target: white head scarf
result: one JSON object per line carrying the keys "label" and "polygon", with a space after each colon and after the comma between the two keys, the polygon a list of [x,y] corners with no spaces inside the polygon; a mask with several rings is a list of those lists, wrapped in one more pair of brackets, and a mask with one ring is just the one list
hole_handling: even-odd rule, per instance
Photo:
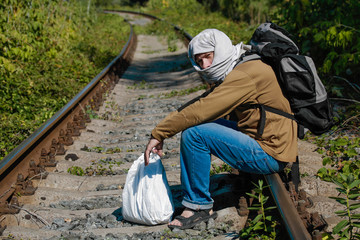
{"label": "white head scarf", "polygon": [[[234,46],[228,36],[224,33],[216,29],[206,29],[193,38],[190,42],[188,48],[188,52],[189,58],[193,66],[198,73],[210,84],[218,81],[222,81],[232,70],[235,66],[240,56],[248,50],[246,45],[241,42]],[[195,62],[195,55],[197,54],[214,51],[214,58],[212,63],[210,67],[203,69]]]}

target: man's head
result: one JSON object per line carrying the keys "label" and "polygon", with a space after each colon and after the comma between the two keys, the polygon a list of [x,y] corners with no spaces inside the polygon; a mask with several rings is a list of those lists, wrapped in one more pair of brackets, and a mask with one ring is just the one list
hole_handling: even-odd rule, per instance
{"label": "man's head", "polygon": [[209,83],[213,83],[218,81],[222,81],[226,76],[234,67],[238,58],[244,51],[240,51],[238,47],[234,46],[228,36],[224,33],[216,29],[206,29],[200,33],[191,40],[189,44],[188,51],[189,58],[193,66],[205,80]]}

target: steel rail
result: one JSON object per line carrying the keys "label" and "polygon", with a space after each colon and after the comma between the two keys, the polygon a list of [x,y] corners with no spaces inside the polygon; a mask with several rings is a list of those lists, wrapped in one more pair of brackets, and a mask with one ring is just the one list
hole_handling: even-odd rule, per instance
{"label": "steel rail", "polygon": [[115,74],[126,69],[131,57],[131,49],[135,47],[136,43],[136,36],[130,23],[130,31],[129,38],[119,54],[96,76],[92,79],[90,83],[84,88],[62,108],[57,112],[25,140],[21,143],[12,151],[0,161],[0,180],[2,184],[0,186],[0,201],[4,202],[6,200],[10,197],[14,190],[12,187],[16,182],[18,173],[20,173],[26,178],[30,160],[37,162],[37,157],[41,155],[41,150],[38,146],[45,148],[49,147],[51,141],[50,134],[52,138],[57,138],[56,135],[60,130],[54,131],[60,126],[65,128],[65,120],[71,121],[71,114],[77,113],[85,108],[85,104],[82,104],[95,95],[95,90],[101,87],[100,84],[101,80],[108,78],[113,81],[116,77]]}
{"label": "steel rail", "polygon": [[267,183],[270,187],[273,198],[276,204],[280,214],[282,217],[290,239],[295,240],[311,240],[312,238],[307,230],[296,209],[279,175],[276,172],[275,174],[265,175],[264,176]]}

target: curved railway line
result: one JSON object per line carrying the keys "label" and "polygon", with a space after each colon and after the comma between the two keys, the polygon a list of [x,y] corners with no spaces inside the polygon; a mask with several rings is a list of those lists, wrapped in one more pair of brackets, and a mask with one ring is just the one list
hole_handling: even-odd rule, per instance
{"label": "curved railway line", "polygon": [[[159,120],[191,99],[199,95],[199,91],[188,94],[180,94],[185,91],[203,85],[202,81],[188,62],[186,44],[179,41],[175,52],[168,52],[166,41],[160,37],[149,35],[135,36],[132,30],[126,45],[118,56],[100,73],[72,100],[18,147],[0,162],[0,231],[2,238],[51,239],[148,239],[175,238],[201,239],[205,238],[218,239],[233,239],[246,222],[247,216],[246,206],[249,201],[244,201],[245,192],[252,190],[248,179],[257,179],[257,177],[239,174],[217,174],[212,177],[211,189],[219,216],[216,220],[189,231],[170,232],[166,225],[150,226],[143,226],[121,221],[121,199],[127,171],[144,150],[151,130]],[[307,162],[299,169],[310,174],[302,179],[302,191],[295,192],[291,183],[283,184],[278,174],[265,176],[284,223],[284,239],[321,239],[318,230],[323,230],[335,217],[328,215],[323,217],[315,212],[326,212],[325,206],[334,211],[334,203],[321,197],[319,193],[331,187],[314,179],[311,174],[315,166],[322,163],[314,151],[314,147],[306,142],[300,142],[300,162]],[[180,199],[179,134],[165,142],[163,162],[171,188],[177,210],[180,206]],[[127,12],[112,12],[128,18],[130,23],[144,25],[156,17]],[[180,30],[186,42],[192,37]],[[219,164],[219,159],[213,159],[214,164]],[[305,192],[316,198],[310,199]],[[329,191],[321,195],[326,197]]]}

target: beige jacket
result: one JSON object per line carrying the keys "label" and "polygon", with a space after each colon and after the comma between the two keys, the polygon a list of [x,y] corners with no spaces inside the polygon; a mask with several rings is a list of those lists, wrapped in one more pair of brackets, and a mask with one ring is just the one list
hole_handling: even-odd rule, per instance
{"label": "beige jacket", "polygon": [[261,104],[269,106],[291,114],[291,111],[289,103],[283,94],[271,67],[265,64],[260,60],[254,60],[239,65],[231,71],[221,84],[212,91],[211,93],[179,111],[172,112],[155,127],[152,132],[152,136],[160,141],[170,137],[190,127],[201,123],[213,121],[231,114],[236,116],[238,123],[239,130],[253,138],[259,143],[263,150],[276,159],[285,162],[295,162],[298,153],[297,146],[297,125],[295,121],[270,112],[266,112],[266,119],[264,131],[261,137],[257,135],[257,129],[260,117],[260,111],[258,108],[252,109],[244,109],[243,104]]}

